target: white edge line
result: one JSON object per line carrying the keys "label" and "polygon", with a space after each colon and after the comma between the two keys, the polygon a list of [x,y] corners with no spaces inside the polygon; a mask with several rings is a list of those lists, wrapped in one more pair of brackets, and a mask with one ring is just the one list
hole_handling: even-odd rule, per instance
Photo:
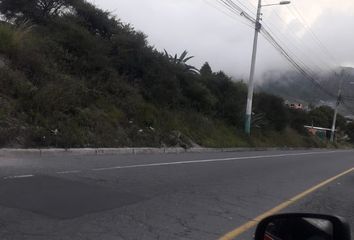
{"label": "white edge line", "polygon": [[14,179],[23,178],[27,178],[34,177],[34,175],[30,174],[28,175],[24,175],[10,176],[2,178],[4,179]]}
{"label": "white edge line", "polygon": [[174,165],[191,164],[200,163],[219,162],[232,161],[245,159],[249,159],[270,158],[276,157],[297,156],[310,155],[321,154],[325,154],[334,153],[345,152],[343,151],[327,151],[325,152],[317,152],[289,154],[267,155],[239,157],[233,158],[208,159],[200,160],[183,161],[173,162],[161,163],[143,164],[135,165],[121,166],[117,166],[102,168],[91,169],[91,171],[103,171],[119,169],[137,168],[146,167],[163,166]]}
{"label": "white edge line", "polygon": [[[335,153],[348,152],[346,151],[323,151],[319,152],[314,152],[298,153],[288,154],[268,155],[250,156],[231,158],[210,159],[198,160],[184,161],[172,162],[162,163],[142,164],[136,165],[120,166],[116,166],[104,168],[101,168],[91,169],[91,171],[103,171],[119,169],[138,168],[146,167],[163,166],[176,165],[189,164],[204,163],[217,162],[236,161],[234,160],[250,159],[271,158],[275,157],[298,156],[308,155],[325,154]],[[22,175],[3,177],[3,179],[9,179],[28,178],[33,177],[36,175],[30,174],[26,175]],[[70,174],[83,172],[80,170],[68,170],[70,171],[55,172],[58,174]]]}
{"label": "white edge line", "polygon": [[58,174],[68,174],[79,173],[82,171],[78,170],[69,170],[70,171],[55,172]]}

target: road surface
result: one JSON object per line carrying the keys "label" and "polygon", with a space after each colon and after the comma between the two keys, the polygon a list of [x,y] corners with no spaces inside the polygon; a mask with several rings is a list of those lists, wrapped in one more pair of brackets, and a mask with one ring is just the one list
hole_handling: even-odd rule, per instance
{"label": "road surface", "polygon": [[[251,222],[256,217],[282,204],[297,195],[303,193],[298,199],[279,211],[287,212],[296,211],[318,212],[342,215],[354,224],[354,205],[351,201],[354,197],[354,172],[348,171],[354,167],[354,151],[344,150],[333,151],[328,150],[279,151],[220,153],[161,154],[106,156],[61,156],[45,157],[23,156],[0,156],[0,239],[62,240],[71,239],[135,240],[166,239],[231,239],[237,235],[236,239],[251,239],[253,228],[245,229],[235,235],[235,231],[240,231],[239,227]],[[347,171],[342,177],[338,175]]]}

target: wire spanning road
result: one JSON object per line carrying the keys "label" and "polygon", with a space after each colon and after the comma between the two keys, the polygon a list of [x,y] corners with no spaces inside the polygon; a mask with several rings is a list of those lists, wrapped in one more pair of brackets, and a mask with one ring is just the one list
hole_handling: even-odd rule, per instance
{"label": "wire spanning road", "polygon": [[55,157],[7,156],[0,157],[0,239],[116,239],[234,239],[250,239],[252,235],[253,219],[268,213],[280,211],[303,211],[333,213],[345,216],[354,221],[354,207],[351,202],[354,195],[353,183],[354,151],[333,151],[317,150],[315,151],[279,151],[257,152],[149,155],[91,156],[59,156]]}

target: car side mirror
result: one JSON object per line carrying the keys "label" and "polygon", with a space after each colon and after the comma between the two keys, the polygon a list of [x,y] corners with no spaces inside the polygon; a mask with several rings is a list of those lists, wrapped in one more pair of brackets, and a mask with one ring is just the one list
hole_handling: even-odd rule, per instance
{"label": "car side mirror", "polygon": [[351,234],[349,225],[343,218],[334,216],[318,214],[300,213],[293,214],[281,214],[268,217],[263,220],[258,224],[255,235],[255,240],[351,240]]}

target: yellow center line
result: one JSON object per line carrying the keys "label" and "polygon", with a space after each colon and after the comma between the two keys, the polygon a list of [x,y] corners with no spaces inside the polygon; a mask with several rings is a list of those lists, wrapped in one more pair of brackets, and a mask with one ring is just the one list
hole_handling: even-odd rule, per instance
{"label": "yellow center line", "polygon": [[282,210],[288,207],[292,204],[302,199],[306,196],[312,193],[322,187],[353,171],[354,171],[354,168],[352,168],[335,176],[322,182],[319,184],[303,192],[284,202],[270,210],[267,211],[256,217],[250,221],[247,222],[241,226],[231,231],[223,236],[218,239],[220,240],[232,240],[248,230],[256,226],[261,220]]}

